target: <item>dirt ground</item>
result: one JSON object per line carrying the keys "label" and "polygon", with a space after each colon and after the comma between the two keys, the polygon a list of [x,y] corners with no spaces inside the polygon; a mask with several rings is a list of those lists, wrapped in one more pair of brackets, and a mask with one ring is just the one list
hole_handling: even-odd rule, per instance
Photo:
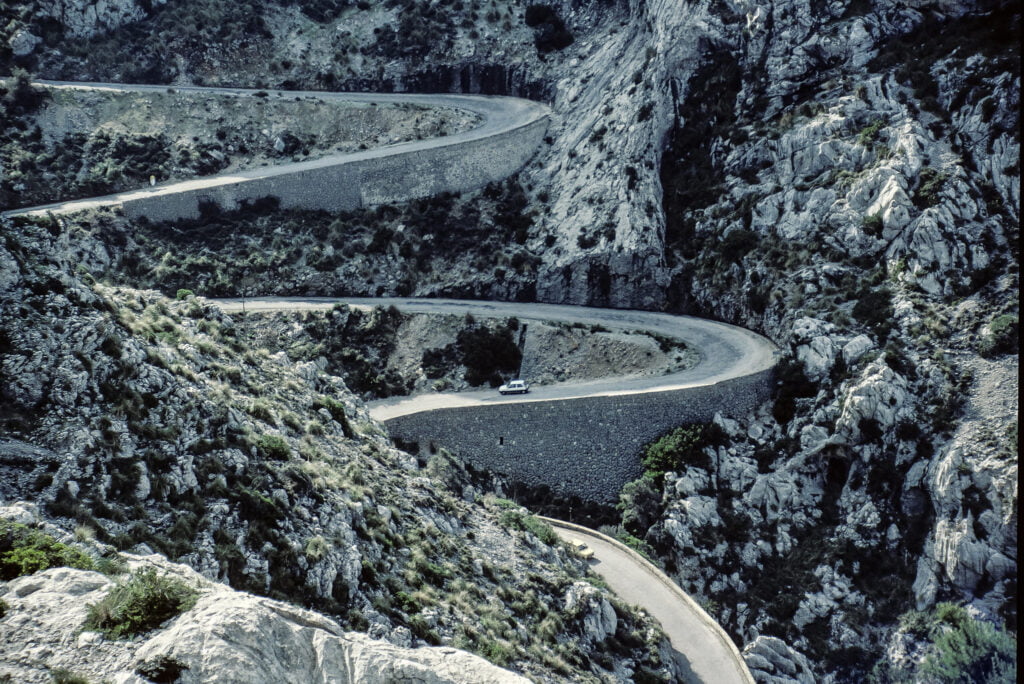
{"label": "dirt ground", "polygon": [[[613,331],[555,323],[528,321],[523,339],[521,377],[532,384],[541,385],[616,376],[661,375],[683,369],[696,363],[699,355],[680,342],[654,338],[645,332]],[[465,320],[460,316],[415,315],[408,315],[398,331],[395,349],[388,358],[388,366],[395,369],[405,377],[417,377],[414,392],[437,390],[467,389],[467,385],[458,372],[437,380],[427,379],[420,368],[424,349],[442,347],[453,341]],[[505,325],[505,319],[495,319],[498,324]]]}

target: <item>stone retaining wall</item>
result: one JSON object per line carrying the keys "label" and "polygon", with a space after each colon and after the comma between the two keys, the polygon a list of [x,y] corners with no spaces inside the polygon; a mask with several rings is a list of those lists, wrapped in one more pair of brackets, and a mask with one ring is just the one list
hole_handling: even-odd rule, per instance
{"label": "stone retaining wall", "polygon": [[546,485],[562,493],[577,495],[587,500],[614,503],[622,486],[642,474],[640,455],[645,444],[683,423],[710,421],[717,411],[727,416],[744,416],[770,397],[773,370],[769,369],[755,374],[695,388],[625,395],[441,409],[397,417],[385,422],[393,438],[426,446],[445,447],[476,467],[504,474],[529,486]]}
{"label": "stone retaining wall", "polygon": [[545,116],[508,131],[492,136],[410,151],[373,153],[332,164],[302,163],[293,170],[285,168],[261,178],[247,178],[242,175],[213,186],[177,189],[174,193],[144,195],[123,199],[124,213],[133,218],[144,216],[153,221],[159,221],[198,217],[200,203],[213,202],[225,210],[234,210],[243,202],[270,196],[277,197],[282,208],[317,209],[329,211],[346,211],[368,206],[402,202],[449,192],[467,192],[505,178],[519,170],[533,155],[542,140],[549,123]]}

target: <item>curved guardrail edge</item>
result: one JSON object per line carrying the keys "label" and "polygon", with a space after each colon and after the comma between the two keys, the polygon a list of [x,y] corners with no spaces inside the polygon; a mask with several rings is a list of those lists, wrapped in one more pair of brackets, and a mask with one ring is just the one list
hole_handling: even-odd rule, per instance
{"label": "curved guardrail edge", "polygon": [[[67,214],[91,208],[124,206],[126,202],[160,196],[180,194],[167,189],[201,180],[209,182],[223,180],[215,186],[241,185],[271,176],[281,176],[315,169],[317,164],[326,169],[362,161],[361,156],[370,153],[376,158],[394,157],[430,149],[452,148],[498,136],[513,134],[538,123],[550,121],[552,113],[549,107],[543,103],[521,98],[454,93],[358,93],[343,91],[292,91],[212,86],[182,86],[145,84],[57,81],[38,79],[32,83],[55,88],[84,89],[107,88],[122,92],[163,92],[169,89],[198,94],[205,93],[239,97],[252,96],[261,91],[283,96],[287,95],[331,98],[344,103],[344,96],[377,97],[383,102],[421,104],[419,100],[433,97],[458,101],[436,105],[469,112],[481,117],[478,125],[451,135],[427,139],[435,144],[428,148],[416,147],[426,141],[410,140],[361,151],[327,155],[315,159],[240,170],[228,173],[179,179],[152,187],[133,188],[110,194],[1,210],[0,216],[10,218],[44,213]],[[497,130],[480,135],[489,123],[487,108],[473,108],[472,103],[499,102],[504,99],[521,106],[521,116]],[[190,192],[195,188],[181,188],[180,192]],[[134,193],[143,193],[141,197],[129,197]],[[0,82],[11,77],[0,76]]]}
{"label": "curved guardrail edge", "polygon": [[702,607],[659,568],[633,549],[606,534],[581,525],[544,516],[539,515],[535,516],[553,526],[594,536],[622,550],[639,564],[646,569],[671,591],[680,597],[717,638],[720,642],[724,643],[738,664],[740,672],[748,684],[755,684],[754,678],[741,654],[740,650],[717,621],[712,618]]}

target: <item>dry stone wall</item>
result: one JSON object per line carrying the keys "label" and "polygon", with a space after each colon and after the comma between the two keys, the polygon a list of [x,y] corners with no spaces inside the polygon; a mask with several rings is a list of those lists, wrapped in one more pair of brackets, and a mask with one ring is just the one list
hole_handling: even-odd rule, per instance
{"label": "dry stone wall", "polygon": [[559,492],[598,502],[615,502],[622,486],[642,474],[640,457],[642,446],[673,428],[685,423],[710,421],[717,412],[729,417],[747,414],[771,395],[772,369],[701,387],[646,393],[441,409],[402,416],[385,421],[392,437],[428,448],[443,447],[457,454],[475,467],[506,475],[529,486],[546,485]]}
{"label": "dry stone wall", "polygon": [[122,204],[126,215],[157,221],[199,217],[201,203],[214,203],[224,210],[236,209],[243,203],[266,197],[277,197],[282,208],[315,209],[330,211],[347,211],[367,206],[402,202],[449,192],[466,192],[505,178],[519,170],[535,152],[547,129],[548,119],[543,117],[494,136],[397,153],[386,150],[372,151],[332,164],[312,162],[291,166],[277,173],[256,177],[240,174],[217,185],[183,189],[161,194],[141,194],[123,199]]}

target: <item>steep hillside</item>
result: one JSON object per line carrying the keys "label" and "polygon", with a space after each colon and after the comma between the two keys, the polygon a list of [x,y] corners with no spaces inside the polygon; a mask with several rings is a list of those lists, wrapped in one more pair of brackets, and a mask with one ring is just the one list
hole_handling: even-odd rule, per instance
{"label": "steep hillside", "polygon": [[[435,684],[465,682],[521,684],[530,681],[469,654],[449,647],[407,649],[341,629],[337,622],[288,604],[241,593],[206,578],[186,566],[171,563],[157,555],[141,556],[112,553],[112,549],[40,522],[31,509],[16,506],[0,508],[0,532],[4,538],[4,578],[8,580],[0,617],[11,616],[0,624],[0,679],[25,683],[100,681],[182,681],[242,680],[272,684],[284,681],[325,681],[327,672],[333,681],[367,684],[409,680]],[[12,537],[34,552],[57,551],[73,559],[73,567],[48,567],[37,556],[21,555],[22,562],[31,558],[39,572],[15,578],[9,577],[8,544]]]}
{"label": "steep hillside", "polygon": [[669,677],[673,663],[662,659],[659,632],[649,620],[611,597],[543,524],[512,503],[476,492],[462,468],[442,453],[423,463],[396,449],[345,385],[315,362],[298,362],[243,344],[234,319],[191,298],[175,302],[151,292],[107,287],[76,271],[83,244],[71,242],[61,219],[3,224],[0,252],[0,343],[3,499],[39,501],[48,519],[68,529],[76,527],[117,548],[159,552],[240,589],[310,606],[337,618],[343,626],[401,645],[445,644],[476,652],[495,663],[542,679],[599,681],[632,672]]}
{"label": "steep hillside", "polygon": [[[50,19],[32,3],[11,4],[3,16],[11,47],[1,57],[49,76],[262,85],[496,92],[545,98],[556,112],[546,145],[515,182],[475,194],[339,217],[283,214],[220,216],[181,231],[131,226],[118,217],[95,217],[58,234],[81,246],[85,268],[111,281],[222,294],[240,291],[393,294],[443,294],[666,309],[720,318],[764,333],[787,350],[775,401],[755,415],[720,421],[714,442],[659,481],[640,482],[624,499],[626,529],[649,543],[685,587],[702,596],[739,642],[753,644],[749,663],[760,675],[857,681],[927,675],[927,664],[958,629],[1015,629],[1017,592],[1017,394],[1019,307],[1019,2],[846,1],[559,3],[528,11],[525,3],[284,1],[124,3],[120,14],[86,20],[74,12]],[[251,261],[249,282],[229,237],[251,226],[245,240],[290,258]],[[968,617],[952,616],[946,602],[965,604]],[[71,46],[63,37],[91,34],[91,41]],[[969,655],[984,664],[990,641]],[[186,260],[206,248],[202,264]]]}

